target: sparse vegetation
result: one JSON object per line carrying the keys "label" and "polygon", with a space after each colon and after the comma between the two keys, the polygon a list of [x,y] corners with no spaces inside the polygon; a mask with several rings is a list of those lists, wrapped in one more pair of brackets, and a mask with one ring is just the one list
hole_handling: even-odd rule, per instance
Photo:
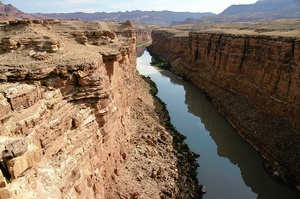
{"label": "sparse vegetation", "polygon": [[139,43],[138,44],[137,42],[136,47],[147,46],[151,45],[151,42],[153,41],[144,41]]}
{"label": "sparse vegetation", "polygon": [[[181,176],[186,175],[192,180],[193,180],[196,185],[196,192],[197,194],[193,197],[196,199],[202,198],[201,191],[201,186],[198,185],[197,172],[197,167],[199,166],[195,158],[199,156],[198,155],[193,153],[189,148],[187,144],[183,141],[187,138],[186,137],[176,130],[176,129],[171,122],[171,119],[165,103],[158,97],[157,98],[158,89],[155,83],[155,81],[154,83],[148,75],[148,77],[141,75],[142,78],[149,84],[150,88],[150,92],[154,99],[155,106],[156,108],[156,112],[159,117],[161,123],[172,136],[173,138],[173,144],[178,153],[180,153],[184,154],[182,158],[179,158],[178,167],[180,173],[185,173]],[[186,163],[188,163],[188,167]]]}
{"label": "sparse vegetation", "polygon": [[153,67],[154,66],[168,70],[172,69],[171,68],[171,64],[168,62],[160,60],[154,60],[150,63]]}

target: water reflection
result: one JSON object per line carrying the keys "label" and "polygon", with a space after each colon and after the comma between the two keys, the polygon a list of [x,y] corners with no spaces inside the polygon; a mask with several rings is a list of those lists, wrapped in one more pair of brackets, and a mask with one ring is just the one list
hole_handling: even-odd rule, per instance
{"label": "water reflection", "polygon": [[189,83],[180,79],[167,71],[159,71],[164,76],[170,78],[171,83],[175,85],[182,85],[185,91],[185,103],[186,103],[188,112],[200,118],[206,129],[210,134],[210,135],[217,145],[217,154],[222,157],[228,158],[231,163],[239,167],[245,184],[251,188],[253,192],[258,193],[258,198],[266,199],[269,198],[276,198],[280,199],[285,198],[300,198],[300,193],[292,188],[283,185],[276,182],[267,175],[262,166],[262,162],[264,161],[250,145],[240,138],[230,124],[216,112],[215,108],[211,102],[207,101],[199,90]]}
{"label": "water reflection", "polygon": [[200,167],[198,170],[198,177],[199,181],[207,186],[208,192],[203,199],[214,199],[218,198],[229,199],[239,198],[280,199],[293,199],[300,198],[300,193],[296,190],[273,181],[265,172],[262,167],[263,160],[252,147],[241,138],[237,134],[230,124],[222,117],[217,113],[213,105],[207,101],[199,90],[189,83],[168,71],[159,69],[149,66],[151,56],[146,52],[138,61],[138,68],[140,72],[145,75],[149,75],[157,84],[159,91],[158,96],[165,102],[170,113],[172,124],[182,133],[188,136],[186,141],[192,150],[202,155],[198,160]]}

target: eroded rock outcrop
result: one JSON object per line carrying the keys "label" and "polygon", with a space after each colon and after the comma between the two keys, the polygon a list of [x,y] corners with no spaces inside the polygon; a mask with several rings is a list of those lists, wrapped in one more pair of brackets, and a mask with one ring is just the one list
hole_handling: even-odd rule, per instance
{"label": "eroded rock outcrop", "polygon": [[[191,198],[197,195],[198,185],[193,173],[197,166],[191,157],[192,153],[185,144],[184,150],[180,149],[183,139],[174,142],[172,137],[161,123],[155,102],[149,92],[149,86],[136,74],[136,39],[135,32],[130,22],[116,23],[46,20],[23,19],[3,23],[1,27],[0,47],[0,149],[2,153],[0,164],[0,199],[37,198],[150,198]],[[176,154],[181,154],[179,159]]]}
{"label": "eroded rock outcrop", "polygon": [[277,171],[271,171],[277,175],[300,189],[300,85],[299,75],[300,71],[300,40],[299,35],[286,32],[278,33],[261,29],[263,34],[258,33],[254,27],[255,32],[239,30],[225,29],[213,30],[205,27],[200,31],[186,31],[166,28],[152,31],[153,44],[150,49],[154,57],[170,63],[173,71],[190,80],[211,97],[217,107],[237,129],[240,135],[259,151],[266,159],[276,165]]}
{"label": "eroded rock outcrop", "polygon": [[154,26],[135,26],[135,30],[136,40],[137,47],[136,49],[137,57],[140,57],[144,52],[146,47],[150,45],[151,45],[152,40],[151,35],[152,30],[156,27]]}
{"label": "eroded rock outcrop", "polygon": [[135,27],[136,41],[137,45],[145,43],[148,43],[152,41],[151,34],[152,30],[157,27],[153,26],[137,26]]}
{"label": "eroded rock outcrop", "polygon": [[10,24],[2,27],[1,44],[1,78],[0,91],[1,95],[0,116],[1,141],[2,157],[1,168],[2,172],[0,198],[44,198],[48,197],[57,198],[104,198],[106,186],[111,179],[111,174],[119,168],[130,148],[129,142],[130,136],[135,130],[130,120],[130,108],[135,94],[136,66],[135,49],[135,38],[130,26],[121,23],[75,22],[60,22],[52,20],[39,23],[35,22]]}

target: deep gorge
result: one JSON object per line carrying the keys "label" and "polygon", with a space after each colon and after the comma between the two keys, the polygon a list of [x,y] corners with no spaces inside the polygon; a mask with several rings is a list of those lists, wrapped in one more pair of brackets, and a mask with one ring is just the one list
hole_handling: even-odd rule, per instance
{"label": "deep gorge", "polygon": [[300,196],[300,192],[293,187],[290,187],[276,181],[269,176],[263,167],[264,160],[256,150],[243,139],[222,115],[218,113],[213,104],[203,94],[196,86],[167,70],[150,65],[151,61],[151,57],[147,51],[142,56],[138,58],[137,65],[139,72],[144,75],[148,76],[157,84],[158,92],[158,96],[165,102],[170,114],[171,121],[177,130],[187,137],[185,141],[193,152],[200,154],[200,157],[196,159],[199,165],[197,177],[200,183],[205,185],[207,192],[202,199],[213,199],[217,198],[230,199],[240,199],[242,194],[242,198],[275,199],[279,199],[286,198],[295,199]]}
{"label": "deep gorge", "polygon": [[[137,54],[142,54],[143,50],[137,52],[136,44],[151,40],[150,36],[151,28],[133,27],[131,22],[101,22],[45,20],[22,19],[1,23],[0,48],[0,146],[2,153],[0,168],[0,198],[122,198],[196,198],[200,191],[193,177],[195,166],[193,162],[196,155],[191,152],[183,139],[178,139],[165,127],[149,90],[149,86],[138,75],[136,69]],[[299,107],[299,39],[240,36],[223,34],[191,33],[181,37],[167,30],[153,30],[152,35],[153,42],[151,49],[153,56],[170,63],[174,72],[191,81],[205,93],[238,131],[243,138],[249,142],[271,163],[268,167],[272,174],[299,188]]]}
{"label": "deep gorge", "polygon": [[172,71],[189,80],[202,90],[211,99],[218,109],[230,122],[237,130],[239,134],[255,148],[266,159],[271,163],[268,167],[273,175],[299,188],[300,176],[300,138],[299,129],[300,119],[299,114],[300,92],[299,85],[300,42],[299,38],[277,36],[238,34],[221,33],[181,30],[174,28],[162,28],[152,32],[153,43],[149,50],[155,59],[170,63]]}
{"label": "deep gorge", "polygon": [[[0,145],[2,153],[0,168],[0,198],[69,198],[150,198],[192,198],[198,194],[198,184],[188,172],[196,170],[193,155],[186,145],[182,145],[183,139],[175,141],[168,130],[163,126],[147,84],[138,75],[136,69],[136,43],[150,37],[149,32],[134,29],[130,21],[122,22],[95,22],[24,19],[4,23],[0,26],[2,33],[0,40],[0,132]],[[183,182],[181,177],[185,175],[188,179]]]}

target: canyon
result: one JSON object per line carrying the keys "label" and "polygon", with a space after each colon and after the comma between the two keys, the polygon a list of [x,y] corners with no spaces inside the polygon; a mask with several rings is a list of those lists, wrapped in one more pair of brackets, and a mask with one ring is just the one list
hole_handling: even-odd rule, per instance
{"label": "canyon", "polygon": [[161,28],[153,31],[152,36],[153,42],[149,49],[152,56],[156,59],[156,63],[170,67],[171,71],[192,82],[214,103],[219,112],[223,114],[237,130],[240,135],[248,142],[267,160],[265,167],[272,176],[293,186],[300,190],[300,82],[299,78],[300,70],[300,33],[299,20],[279,20],[274,22],[256,23],[247,23],[217,24],[205,23],[197,25],[185,25]]}
{"label": "canyon", "polygon": [[0,48],[0,146],[2,153],[0,165],[0,198],[145,198],[192,198],[199,194],[199,188],[193,174],[197,167],[192,160],[194,155],[183,141],[184,137],[177,136],[164,126],[166,116],[162,107],[151,95],[149,85],[136,73],[136,41],[142,41],[149,38],[149,31],[135,30],[130,21],[120,22],[97,22],[46,20],[27,19],[6,21],[1,23]]}
{"label": "canyon", "polygon": [[[148,23],[167,25],[171,23],[171,19],[143,17],[146,12],[135,11],[117,15],[122,20],[136,14],[143,15],[132,21],[112,22],[46,19],[40,16],[26,14],[10,5],[5,5],[0,2],[0,18],[4,20],[0,24],[0,148],[2,152],[0,163],[0,198],[141,198],[199,198],[202,193],[195,177],[197,166],[194,158],[198,156],[192,152],[184,141],[185,137],[177,133],[170,123],[168,114],[160,100],[152,96],[157,92],[155,86],[148,78],[141,78],[136,71],[136,57],[143,54],[145,47],[152,42],[149,51],[159,62],[168,63],[172,71],[196,85],[237,130],[240,135],[248,142],[266,159],[265,168],[275,179],[286,182],[300,190],[300,58],[300,20],[282,20],[260,23],[203,23],[195,25],[182,25],[160,28],[154,25],[144,26],[133,26],[133,24]],[[70,16],[85,16],[90,17],[94,14],[71,13]],[[213,15],[210,13],[195,13],[201,15]]]}

